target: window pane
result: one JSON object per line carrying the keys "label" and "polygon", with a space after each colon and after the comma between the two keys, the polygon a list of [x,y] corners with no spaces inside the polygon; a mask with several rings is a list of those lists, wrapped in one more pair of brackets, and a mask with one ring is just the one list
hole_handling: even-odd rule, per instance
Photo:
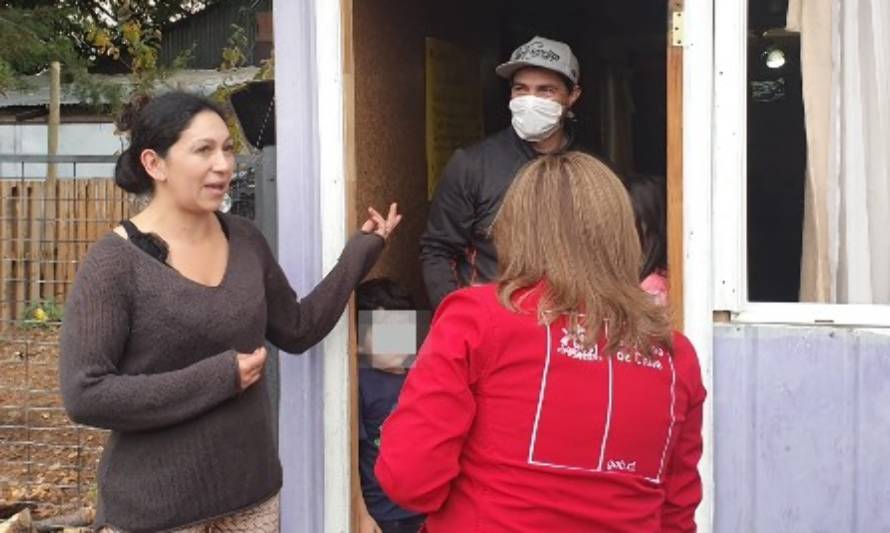
{"label": "window pane", "polygon": [[799,298],[806,159],[806,145],[803,102],[801,90],[800,35],[784,31],[787,0],[749,0],[748,64],[748,169],[747,184],[748,206],[748,273],[749,301],[793,302]]}

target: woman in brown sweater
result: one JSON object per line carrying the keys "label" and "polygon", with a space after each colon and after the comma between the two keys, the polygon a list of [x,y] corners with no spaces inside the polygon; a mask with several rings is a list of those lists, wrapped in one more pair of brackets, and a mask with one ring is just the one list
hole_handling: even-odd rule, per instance
{"label": "woman in brown sweater", "polygon": [[60,378],[65,407],[75,422],[112,430],[99,465],[99,500],[95,525],[106,531],[278,531],[277,497],[283,479],[273,435],[273,423],[264,375],[265,339],[289,353],[301,353],[320,341],[336,324],[353,289],[369,271],[401,217],[393,204],[385,218],[372,209],[360,233],[348,242],[337,265],[306,298],[298,299],[261,233],[247,220],[217,212],[229,185],[235,165],[231,139],[221,111],[209,100],[178,91],[155,98],[133,115],[130,148],[122,153],[116,166],[116,184],[131,193],[151,193],[151,201],[143,211],[95,243],[80,266],[66,309],[61,338]]}

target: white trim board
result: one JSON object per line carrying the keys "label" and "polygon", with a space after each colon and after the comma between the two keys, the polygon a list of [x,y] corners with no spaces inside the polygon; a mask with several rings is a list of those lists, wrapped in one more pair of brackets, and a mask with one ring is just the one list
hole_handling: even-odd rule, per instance
{"label": "white trim board", "polygon": [[732,323],[798,325],[803,326],[820,326],[879,329],[890,328],[890,306],[882,305],[843,305],[804,303],[762,303],[753,302],[744,304],[741,310],[731,313]]}
{"label": "white trim board", "polygon": [[713,283],[714,304],[716,309],[738,310],[746,299],[747,291],[746,243],[747,211],[746,193],[747,171],[747,36],[748,0],[719,0],[714,8],[713,137],[713,203],[712,207]]}
{"label": "white trim board", "polygon": [[[712,161],[714,74],[714,2],[686,0],[684,11],[683,108],[683,272],[684,330],[695,347],[699,358],[704,386],[709,391],[713,391],[713,372],[712,233]],[[713,530],[715,485],[714,472],[714,435],[713,400],[704,404],[703,423],[703,453],[699,468],[703,486],[703,499],[696,513],[697,528],[703,533],[709,533]]]}
{"label": "white trim board", "polygon": [[[322,218],[322,269],[326,274],[334,267],[346,242],[346,179],[344,110],[342,9],[340,2],[327,0],[314,0],[318,114],[320,199]],[[332,331],[323,341],[324,391],[324,532],[329,533],[349,533],[352,512],[350,425],[348,321],[344,313]]]}

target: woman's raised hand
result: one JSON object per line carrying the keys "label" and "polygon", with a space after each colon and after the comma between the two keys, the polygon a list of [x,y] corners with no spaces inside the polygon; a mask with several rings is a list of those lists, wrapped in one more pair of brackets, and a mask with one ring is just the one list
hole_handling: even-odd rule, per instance
{"label": "woman's raised hand", "polygon": [[386,219],[372,207],[368,208],[370,218],[362,225],[361,230],[366,233],[374,233],[386,240],[401,221],[402,215],[397,212],[397,203],[392,203],[389,208],[388,214]]}

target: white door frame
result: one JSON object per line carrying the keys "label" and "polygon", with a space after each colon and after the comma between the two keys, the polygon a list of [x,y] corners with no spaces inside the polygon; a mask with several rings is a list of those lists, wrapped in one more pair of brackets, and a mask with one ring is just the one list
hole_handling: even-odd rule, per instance
{"label": "white door frame", "polygon": [[[685,331],[697,349],[705,382],[712,399],[705,404],[704,453],[700,467],[706,496],[696,515],[700,530],[706,533],[712,530],[714,510],[714,488],[713,373],[712,224],[711,199],[714,155],[712,149],[715,77],[714,52],[714,0],[685,0],[683,119],[684,313]],[[346,163],[343,29],[341,4],[325,0],[303,0],[313,2],[315,19],[314,38],[317,73],[317,90],[318,120],[320,205],[325,221],[321,224],[322,268],[326,273],[334,265],[346,240]],[[350,466],[348,331],[347,321],[343,318],[323,343],[324,363],[324,531],[331,532],[348,532],[351,513]],[[276,61],[283,62],[286,55],[280,52]]]}

